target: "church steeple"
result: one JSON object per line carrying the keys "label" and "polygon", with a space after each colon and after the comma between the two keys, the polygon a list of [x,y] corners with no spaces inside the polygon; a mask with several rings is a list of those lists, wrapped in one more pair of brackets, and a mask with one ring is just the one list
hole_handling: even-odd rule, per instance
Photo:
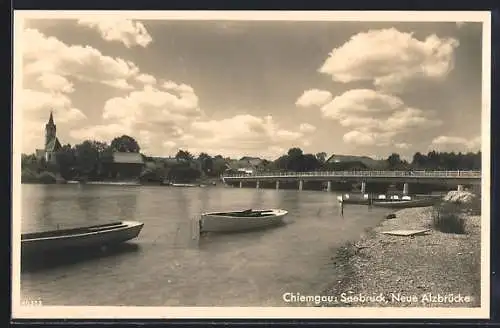
{"label": "church steeple", "polygon": [[50,115],[48,123],[50,125],[55,125],[54,123],[53,116],[53,112],[51,109],[50,114]]}
{"label": "church steeple", "polygon": [[48,146],[50,142],[56,139],[56,126],[54,122],[53,116],[53,112],[51,110],[49,120],[45,127],[46,131],[45,138],[45,143],[46,147]]}

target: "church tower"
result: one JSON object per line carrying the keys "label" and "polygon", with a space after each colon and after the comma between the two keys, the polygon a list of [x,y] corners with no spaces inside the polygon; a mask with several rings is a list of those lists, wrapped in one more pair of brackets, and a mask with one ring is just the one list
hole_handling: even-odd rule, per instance
{"label": "church tower", "polygon": [[56,139],[56,126],[53,119],[53,114],[51,110],[48,123],[45,126],[45,145],[46,151],[51,141]]}

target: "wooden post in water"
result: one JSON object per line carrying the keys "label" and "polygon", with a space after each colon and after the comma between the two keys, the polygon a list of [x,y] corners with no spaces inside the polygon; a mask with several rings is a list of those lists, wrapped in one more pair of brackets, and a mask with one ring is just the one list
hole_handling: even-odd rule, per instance
{"label": "wooden post in water", "polygon": [[333,182],[329,181],[327,183],[327,191],[330,192],[331,192],[332,187],[332,183]]}
{"label": "wooden post in water", "polygon": [[280,182],[278,181],[276,181],[276,187],[275,185],[277,191],[278,189],[279,191]]}
{"label": "wooden post in water", "polygon": [[409,185],[408,183],[404,183],[403,188],[403,195],[408,195],[409,193]]}
{"label": "wooden post in water", "polygon": [[299,191],[303,190],[303,180],[299,180]]}

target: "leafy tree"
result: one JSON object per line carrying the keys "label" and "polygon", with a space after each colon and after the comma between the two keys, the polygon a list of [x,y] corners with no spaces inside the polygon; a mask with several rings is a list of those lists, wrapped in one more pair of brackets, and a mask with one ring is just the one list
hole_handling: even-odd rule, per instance
{"label": "leafy tree", "polygon": [[77,163],[79,173],[84,176],[95,176],[97,172],[99,161],[99,150],[94,142],[89,140],[87,140],[82,143],[75,146],[75,155]]}
{"label": "leafy tree", "polygon": [[72,145],[68,144],[62,147],[60,151],[56,155],[56,159],[58,164],[59,172],[64,179],[68,180],[74,177],[75,173],[76,160],[75,149],[70,146]]}
{"label": "leafy tree", "polygon": [[416,168],[424,168],[426,165],[426,157],[419,152],[416,152],[413,157],[411,165]]}
{"label": "leafy tree", "polygon": [[401,167],[402,161],[399,154],[395,153],[393,153],[387,158],[386,162],[387,161],[389,169],[397,169]]}
{"label": "leafy tree", "polygon": [[211,156],[206,153],[203,152],[199,154],[198,159],[201,169],[204,173],[209,175],[212,174],[214,163],[214,162]]}
{"label": "leafy tree", "polygon": [[301,157],[303,155],[303,151],[299,148],[296,147],[289,149],[287,155],[292,159]]}
{"label": "leafy tree", "polygon": [[300,157],[298,171],[304,172],[317,170],[321,165],[320,161],[317,158],[317,157],[311,154],[305,154]]}
{"label": "leafy tree", "polygon": [[290,157],[287,155],[283,155],[274,161],[274,166],[279,170],[287,170],[289,167]]}
{"label": "leafy tree", "polygon": [[189,161],[193,160],[194,157],[193,156],[189,151],[182,150],[180,149],[175,156],[176,159],[178,160]]}
{"label": "leafy tree", "polygon": [[36,154],[22,154],[21,157],[21,169],[24,170],[29,170],[33,172],[37,172],[40,168],[40,164],[35,155]]}
{"label": "leafy tree", "polygon": [[[139,145],[135,139],[127,135],[123,135],[120,137],[114,138],[112,141],[110,146],[113,151],[124,152],[132,152],[137,153],[141,150],[140,149]],[[99,143],[103,145],[101,145],[104,149],[99,148],[99,151],[103,151],[106,148],[104,143]]]}
{"label": "leafy tree", "polygon": [[227,168],[227,163],[225,159],[222,156],[218,155],[214,157],[212,163],[212,175],[215,176],[219,176],[224,173]]}
{"label": "leafy tree", "polygon": [[201,172],[191,167],[183,166],[181,165],[177,165],[173,167],[168,171],[167,177],[169,181],[181,182],[185,182],[192,181],[197,179],[201,177]]}
{"label": "leafy tree", "polygon": [[141,181],[146,182],[157,182],[159,183],[163,181],[166,175],[165,173],[165,169],[161,167],[155,167],[153,168],[148,168],[143,171],[139,177]]}
{"label": "leafy tree", "polygon": [[318,152],[316,155],[316,159],[320,162],[318,163],[324,164],[326,160],[327,155],[326,152]]}

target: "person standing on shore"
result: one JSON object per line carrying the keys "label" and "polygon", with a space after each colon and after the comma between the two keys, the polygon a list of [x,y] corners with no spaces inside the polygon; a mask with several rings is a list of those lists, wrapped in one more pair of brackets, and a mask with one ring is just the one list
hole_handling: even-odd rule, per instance
{"label": "person standing on shore", "polygon": [[340,215],[343,216],[344,208],[344,204],[343,200],[341,200],[339,201],[340,209]]}

